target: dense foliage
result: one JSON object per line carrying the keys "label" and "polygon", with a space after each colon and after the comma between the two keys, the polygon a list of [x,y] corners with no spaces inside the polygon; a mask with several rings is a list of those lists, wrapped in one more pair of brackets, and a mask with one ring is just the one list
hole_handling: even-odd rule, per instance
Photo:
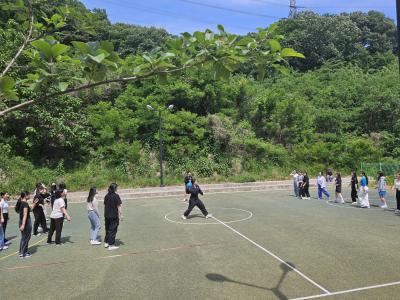
{"label": "dense foliage", "polygon": [[[117,82],[47,98],[15,111],[0,120],[0,187],[13,191],[32,186],[36,180],[51,181],[64,178],[72,189],[86,188],[90,185],[105,186],[112,180],[128,185],[150,185],[158,183],[158,134],[159,120],[156,113],[147,109],[146,104],[163,111],[166,183],[180,182],[182,174],[188,169],[207,181],[235,180],[242,181],[286,177],[289,170],[300,167],[312,173],[329,167],[347,172],[366,161],[396,160],[400,154],[398,143],[400,139],[400,91],[397,63],[394,54],[396,50],[395,26],[393,21],[376,12],[320,16],[309,12],[301,14],[295,20],[284,20],[264,31],[244,37],[229,36],[221,26],[218,34],[207,31],[174,38],[162,29],[110,23],[104,10],[89,11],[78,1],[58,1],[59,6],[48,5],[49,1],[35,1],[34,9],[42,11],[42,17],[35,20],[35,36],[7,75],[13,82],[1,81],[3,97],[0,104],[0,111],[29,99],[37,99],[85,84],[133,74],[137,76],[152,71],[154,75],[132,82]],[[22,1],[0,1],[1,4],[15,2],[21,7],[0,10],[0,70],[4,69],[22,43],[29,25],[26,19],[28,12]],[[292,72],[288,72],[279,57],[302,56],[291,49],[285,50],[280,44],[293,48],[306,55],[305,59],[291,58]],[[196,66],[168,76],[160,75],[160,71],[167,71],[185,64]],[[204,63],[197,67],[198,59],[215,57],[214,63]],[[173,111],[164,109],[171,104],[175,105]],[[232,42],[232,46],[222,44]]]}

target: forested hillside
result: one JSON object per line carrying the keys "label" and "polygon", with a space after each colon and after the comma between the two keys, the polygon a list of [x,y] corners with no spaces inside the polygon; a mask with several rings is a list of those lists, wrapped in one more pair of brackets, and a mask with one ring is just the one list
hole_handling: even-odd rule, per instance
{"label": "forested hillside", "polygon": [[[301,13],[296,19],[282,20],[273,26],[275,37],[283,47],[292,48],[304,54],[305,58],[291,57],[287,69],[276,63],[245,63],[238,67],[223,71],[226,78],[219,78],[210,64],[188,69],[170,76],[152,76],[140,81],[112,83],[47,99],[6,115],[0,119],[0,188],[14,192],[32,187],[36,181],[49,182],[64,179],[71,189],[87,188],[93,185],[104,187],[114,180],[126,186],[157,185],[159,181],[158,148],[158,118],[146,105],[158,108],[174,105],[174,111],[164,111],[164,129],[166,184],[180,182],[183,173],[190,169],[203,181],[245,181],[285,177],[295,167],[311,173],[330,168],[346,172],[359,167],[361,162],[396,161],[400,154],[400,92],[395,23],[378,12],[372,12],[321,16],[310,12]],[[79,1],[71,0],[48,1],[34,1],[34,8],[42,13],[35,26],[46,23],[46,34],[54,32],[58,42],[72,48],[93,41],[112,42],[116,60],[109,58],[107,68],[124,61],[135,61],[142,56],[146,57],[170,47],[175,38],[162,29],[123,24],[111,24],[104,10],[87,10]],[[43,70],[38,64],[42,52],[29,45],[7,74],[17,83],[29,81],[29,85],[16,86],[15,93],[28,99],[39,94],[32,82],[43,89],[44,79],[46,84],[56,82],[62,91],[64,82],[59,82],[61,72],[68,82],[74,76],[70,69],[69,77],[63,73],[62,61],[49,62],[49,68],[58,68],[59,72],[46,71],[42,81],[32,73],[33,68]],[[12,1],[0,0],[0,70],[4,69],[22,44],[28,28],[26,19],[17,8],[8,6]],[[10,90],[8,97],[0,97],[2,110],[19,103]],[[277,53],[275,42],[268,42],[260,51]],[[246,45],[246,39],[257,37],[257,33],[250,33],[245,37],[238,37],[238,47]],[[102,68],[90,70],[93,81],[102,72]],[[77,62],[65,59],[69,66]],[[250,62],[260,57],[252,56]],[[120,69],[112,69],[115,75]]]}

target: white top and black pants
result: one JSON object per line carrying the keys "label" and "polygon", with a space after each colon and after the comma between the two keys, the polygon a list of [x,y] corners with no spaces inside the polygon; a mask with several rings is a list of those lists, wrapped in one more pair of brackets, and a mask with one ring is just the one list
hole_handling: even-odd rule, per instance
{"label": "white top and black pants", "polygon": [[187,210],[185,211],[184,216],[187,217],[196,205],[199,209],[200,209],[204,216],[206,216],[209,214],[208,213],[203,203],[198,197],[199,194],[203,195],[203,193],[199,186],[196,184],[187,190],[191,193],[191,195],[189,201],[189,205]]}
{"label": "white top and black pants", "polygon": [[52,237],[55,230],[56,232],[55,241],[56,245],[60,245],[61,243],[61,234],[63,226],[64,221],[64,217],[63,213],[61,209],[65,207],[65,203],[63,198],[59,198],[55,200],[53,204],[53,208],[50,216],[51,218],[50,229],[48,235],[47,243],[52,243]]}
{"label": "white top and black pants", "polygon": [[115,244],[115,240],[119,224],[119,214],[118,207],[122,206],[122,201],[117,193],[109,193],[105,196],[104,201],[105,231],[105,237],[104,242],[110,246],[112,246]]}
{"label": "white top and black pants", "polygon": [[4,222],[3,222],[2,226],[4,234],[4,242],[7,242],[6,235],[6,229],[9,217],[8,212],[9,206],[7,202],[3,199],[1,199],[0,204],[0,205],[2,209]]}
{"label": "white top and black pants", "polygon": [[395,179],[394,184],[394,186],[396,190],[396,194],[397,206],[397,210],[400,210],[400,180]]}

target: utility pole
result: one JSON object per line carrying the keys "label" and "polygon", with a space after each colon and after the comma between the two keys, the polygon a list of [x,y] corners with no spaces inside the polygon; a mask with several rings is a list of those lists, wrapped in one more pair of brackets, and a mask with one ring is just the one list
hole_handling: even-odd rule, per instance
{"label": "utility pole", "polygon": [[[296,17],[297,13],[297,8],[298,8],[296,4],[296,0],[290,0],[290,6],[289,4],[290,9],[289,18],[291,18],[291,19]],[[400,0],[396,0],[399,2]]]}
{"label": "utility pole", "polygon": [[397,16],[397,30],[398,46],[398,50],[399,68],[399,73],[400,71],[400,0],[396,0]]}

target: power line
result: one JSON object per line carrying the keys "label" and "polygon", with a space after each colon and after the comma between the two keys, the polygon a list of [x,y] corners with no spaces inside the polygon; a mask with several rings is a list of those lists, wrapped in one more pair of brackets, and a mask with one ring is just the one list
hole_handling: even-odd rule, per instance
{"label": "power line", "polygon": [[189,0],[178,0],[178,1],[187,3],[195,5],[207,7],[219,10],[228,11],[240,14],[254,16],[264,18],[278,19],[282,19],[282,17],[280,17],[268,15],[257,13],[247,11],[236,9],[219,6],[210,4],[203,3],[195,1]]}

